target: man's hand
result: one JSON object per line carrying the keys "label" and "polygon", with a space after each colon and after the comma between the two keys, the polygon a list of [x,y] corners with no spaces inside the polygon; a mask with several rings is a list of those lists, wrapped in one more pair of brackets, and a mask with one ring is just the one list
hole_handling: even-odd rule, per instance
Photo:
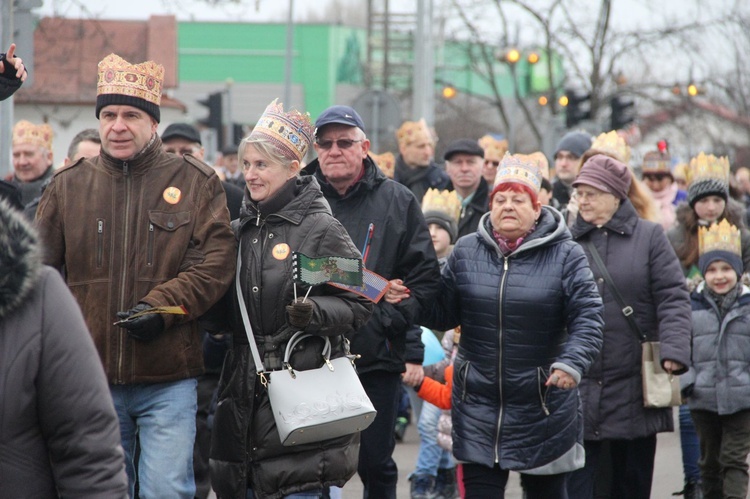
{"label": "man's hand", "polygon": [[118,319],[126,321],[120,324],[121,327],[125,328],[130,336],[135,339],[141,341],[146,342],[154,340],[158,335],[164,331],[164,320],[160,314],[156,313],[151,313],[140,316],[131,320],[127,320],[130,316],[153,307],[145,303],[139,303],[130,310],[122,312],[117,312]]}
{"label": "man's hand", "polygon": [[402,382],[408,386],[415,387],[422,383],[424,377],[424,373],[423,366],[420,364],[407,363],[405,364],[406,368],[406,372],[402,373]]}
{"label": "man's hand", "polygon": [[302,298],[298,298],[290,304],[286,306],[286,310],[288,318],[288,323],[295,328],[301,330],[308,326],[312,318],[313,312],[313,303]]}
{"label": "man's hand", "polygon": [[[28,74],[23,63],[22,59],[14,56],[16,46],[15,44],[11,44],[9,49],[3,58],[0,58],[0,74],[7,78],[13,78],[14,76],[24,82]],[[15,69],[15,75],[13,72]]]}

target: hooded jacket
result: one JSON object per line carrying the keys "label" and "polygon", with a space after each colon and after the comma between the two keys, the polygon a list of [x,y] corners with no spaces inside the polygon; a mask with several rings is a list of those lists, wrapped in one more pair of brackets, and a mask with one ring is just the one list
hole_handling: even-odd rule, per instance
{"label": "hooded jacket", "polygon": [[120,444],[119,424],[104,373],[78,307],[59,274],[51,268],[42,266],[35,234],[25,221],[20,211],[13,211],[4,200],[0,205],[0,388],[0,497],[17,498],[127,498],[128,485],[124,464],[124,453]]}
{"label": "hooded jacket", "polygon": [[[83,159],[57,171],[42,197],[37,213],[37,222],[45,251],[45,264],[64,269],[67,283],[82,309],[110,382],[114,384],[159,383],[194,377],[203,373],[202,343],[196,319],[205,313],[226,291],[231,282],[235,266],[236,244],[230,227],[225,194],[218,178],[211,168],[189,155],[180,157],[163,152],[160,139],[155,135],[152,143],[131,160],[121,161],[103,152],[95,158]],[[152,342],[133,340],[125,329],[114,325],[117,312],[128,310],[141,301],[153,306],[184,306],[187,315],[163,315],[166,329]]]}
{"label": "hooded jacket", "polygon": [[630,327],[614,297],[592,259],[585,243],[593,243],[626,304],[633,308],[635,320],[650,341],[661,341],[661,361],[674,360],[688,367],[690,359],[690,333],[691,325],[689,297],[679,262],[660,225],[639,218],[631,203],[625,199],[611,219],[600,228],[583,220],[579,214],[571,230],[575,240],[582,244],[588,258],[604,303],[604,341],[601,354],[582,381],[580,387],[585,416],[585,439],[590,440],[623,439],[642,438],[673,429],[672,408],[644,408],[641,369],[641,341]]}
{"label": "hooded jacket", "polygon": [[448,329],[460,325],[462,333],[454,365],[452,402],[453,452],[457,460],[534,474],[549,474],[566,472],[583,466],[583,422],[578,391],[543,386],[552,369],[560,368],[579,381],[598,354],[601,346],[602,304],[582,248],[574,242],[558,211],[544,206],[536,229],[509,257],[504,257],[492,234],[489,213],[482,217],[477,233],[459,239],[443,270],[440,292],[427,325],[440,329]]}
{"label": "hooded jacket", "polygon": [[[356,471],[359,449],[359,434],[316,443],[287,447],[281,445],[266,390],[259,382],[237,302],[237,295],[233,285],[223,303],[228,306],[233,342],[218,388],[219,398],[214,421],[210,464],[212,485],[219,498],[244,498],[249,485],[257,498],[279,498],[297,492],[320,489],[333,485],[343,486]],[[241,287],[256,342],[266,370],[279,370],[288,340],[296,330],[287,323],[286,308],[295,298],[293,279],[293,251],[310,257],[337,256],[360,259],[360,254],[339,222],[333,218],[315,179],[309,176],[288,181],[269,199],[256,204],[247,196],[239,219],[232,224],[241,243]],[[313,305],[312,319],[304,332],[331,338],[333,358],[344,356],[343,335],[359,329],[371,316],[372,302],[351,292],[324,284],[312,287],[308,299]],[[292,355],[291,364],[295,369],[303,370],[321,366],[322,340],[305,339],[302,347]],[[297,296],[305,296],[308,287],[297,283]]]}
{"label": "hooded jacket", "polygon": [[315,176],[335,218],[344,226],[355,245],[362,249],[367,238],[369,226],[373,227],[365,262],[365,267],[388,280],[400,278],[411,292],[411,297],[394,306],[382,299],[375,307],[371,319],[351,337],[351,351],[362,356],[356,361],[359,374],[378,370],[399,373],[405,371],[405,361],[422,364],[423,348],[420,338],[421,331],[413,326],[419,323],[418,318],[422,310],[430,307],[439,283],[439,269],[430,234],[419,204],[411,192],[404,186],[386,177],[368,156],[364,161],[364,176],[342,196],[325,180],[317,159],[307,165],[303,172]]}

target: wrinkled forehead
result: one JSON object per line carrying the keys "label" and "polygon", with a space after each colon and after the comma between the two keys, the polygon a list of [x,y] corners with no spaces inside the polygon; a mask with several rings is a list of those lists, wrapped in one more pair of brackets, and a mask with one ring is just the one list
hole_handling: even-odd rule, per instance
{"label": "wrinkled forehead", "polygon": [[316,136],[318,140],[325,139],[333,139],[346,138],[358,140],[362,138],[365,134],[359,128],[341,124],[328,124],[319,129]]}

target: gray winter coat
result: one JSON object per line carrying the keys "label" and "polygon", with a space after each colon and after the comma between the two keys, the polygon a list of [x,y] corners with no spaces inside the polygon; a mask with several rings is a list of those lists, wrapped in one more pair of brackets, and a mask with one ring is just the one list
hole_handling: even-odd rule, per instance
{"label": "gray winter coat", "polygon": [[582,380],[579,388],[583,399],[585,440],[594,440],[639,438],[673,430],[672,408],[658,409],[643,408],[641,365],[641,347],[639,339],[632,330],[584,243],[591,241],[595,246],[626,304],[633,308],[636,321],[649,340],[661,342],[661,361],[674,360],[688,367],[690,355],[690,302],[680,264],[660,225],[639,218],[631,203],[625,200],[609,222],[600,228],[583,220],[579,214],[571,230],[575,240],[583,244],[604,303],[604,341],[601,353]]}
{"label": "gray winter coat", "polygon": [[127,498],[128,481],[125,474],[124,455],[120,442],[119,425],[101,363],[78,306],[59,274],[52,269],[41,265],[35,233],[25,222],[21,213],[13,211],[6,202],[0,202],[0,498]]}
{"label": "gray winter coat", "polygon": [[693,314],[692,359],[691,375],[694,383],[688,404],[692,410],[707,410],[723,415],[729,415],[744,410],[750,409],[750,313],[750,289],[744,285],[741,294],[729,310],[720,325],[715,303],[700,292],[703,285],[691,295]]}

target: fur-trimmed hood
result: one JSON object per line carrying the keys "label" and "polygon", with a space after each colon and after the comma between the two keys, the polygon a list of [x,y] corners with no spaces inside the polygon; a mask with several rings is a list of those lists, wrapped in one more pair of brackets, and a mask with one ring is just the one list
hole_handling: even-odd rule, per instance
{"label": "fur-trimmed hood", "polygon": [[24,301],[35,282],[39,274],[41,258],[36,232],[26,220],[21,212],[15,209],[4,199],[0,199],[0,321],[4,318]]}

